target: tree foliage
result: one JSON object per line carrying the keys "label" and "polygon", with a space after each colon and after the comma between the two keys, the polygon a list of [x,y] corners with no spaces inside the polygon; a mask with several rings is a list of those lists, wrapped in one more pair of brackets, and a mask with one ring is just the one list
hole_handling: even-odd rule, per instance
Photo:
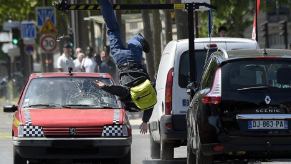
{"label": "tree foliage", "polygon": [[30,18],[34,19],[36,17],[33,17],[35,12],[35,8],[39,3],[39,1],[37,0],[1,0],[0,11],[0,25],[2,25],[5,21],[12,20],[18,20],[16,21],[26,20]]}
{"label": "tree foliage", "polygon": [[[212,36],[216,36],[217,34],[218,28],[221,26],[225,26],[228,30],[228,36],[235,37],[243,37],[243,33],[246,28],[252,23],[253,19],[253,15],[255,3],[255,1],[251,0],[235,0],[237,1],[229,0],[211,0],[211,4],[216,7],[216,10],[213,10],[212,14],[213,24],[212,30],[213,30]],[[200,35],[206,37],[208,33],[208,12],[201,12],[199,13],[200,23],[200,31],[202,35]]]}

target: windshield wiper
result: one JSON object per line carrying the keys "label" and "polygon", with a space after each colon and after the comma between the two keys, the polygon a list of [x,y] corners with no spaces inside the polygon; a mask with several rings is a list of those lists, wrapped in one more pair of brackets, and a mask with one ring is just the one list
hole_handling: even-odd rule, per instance
{"label": "windshield wiper", "polygon": [[59,107],[59,104],[58,106],[53,104],[33,104],[31,105],[25,106],[22,108],[26,108],[37,107]]}
{"label": "windshield wiper", "polygon": [[113,109],[116,107],[107,106],[103,106],[93,105],[79,104],[66,104],[68,105],[64,105],[61,107],[67,108],[82,107],[83,108],[84,107],[88,108],[92,108],[107,109]]}
{"label": "windshield wiper", "polygon": [[237,89],[239,91],[252,90],[267,89],[274,88],[278,88],[276,87],[266,85],[262,85],[260,86],[254,86],[241,88]]}

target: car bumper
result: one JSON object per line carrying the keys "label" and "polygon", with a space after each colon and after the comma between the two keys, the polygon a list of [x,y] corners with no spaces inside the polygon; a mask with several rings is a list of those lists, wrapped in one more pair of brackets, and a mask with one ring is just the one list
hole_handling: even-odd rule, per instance
{"label": "car bumper", "polygon": [[186,122],[186,116],[184,115],[175,116],[171,115],[163,115],[160,121],[161,139],[165,141],[183,141],[187,139]]}
{"label": "car bumper", "polygon": [[[257,137],[231,136],[219,136],[218,139],[220,142],[216,143],[204,144],[202,144],[202,150],[206,155],[225,154],[235,154],[239,155],[239,154],[243,155],[248,153],[251,157],[252,155],[256,156],[260,154],[257,152],[269,152],[273,153],[280,152],[279,154],[284,154],[284,152],[286,152],[290,153],[291,151],[291,137],[278,137],[280,136],[272,137]],[[218,148],[216,151],[213,149]]]}
{"label": "car bumper", "polygon": [[132,137],[126,138],[97,138],[91,139],[93,138],[21,138],[13,137],[13,144],[17,153],[23,158],[32,159],[55,159],[59,158],[66,159],[81,159],[110,158],[120,158],[124,156],[129,152],[131,145],[132,141]]}

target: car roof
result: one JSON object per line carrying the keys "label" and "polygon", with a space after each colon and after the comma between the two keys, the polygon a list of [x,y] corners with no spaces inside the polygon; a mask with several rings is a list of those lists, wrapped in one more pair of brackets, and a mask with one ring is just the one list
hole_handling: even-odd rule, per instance
{"label": "car roof", "polygon": [[93,73],[77,72],[72,72],[71,74],[67,72],[50,72],[48,73],[33,73],[30,75],[30,79],[37,78],[44,78],[42,77],[46,78],[59,77],[95,77],[108,78],[112,79],[111,75],[107,73]]}
{"label": "car roof", "polygon": [[291,50],[283,49],[257,49],[255,50],[234,50],[226,51],[228,60],[229,59],[240,58],[244,58],[261,57],[278,57],[287,58],[291,58]]}
{"label": "car roof", "polygon": [[[195,43],[204,42],[212,42],[210,41],[215,42],[238,42],[243,43],[241,42],[250,43],[256,43],[256,41],[251,39],[243,38],[239,38],[223,37],[210,37],[212,38],[207,37],[205,38],[195,38]],[[188,43],[188,39],[181,39],[176,41],[178,41],[178,42],[182,44],[186,44]]]}

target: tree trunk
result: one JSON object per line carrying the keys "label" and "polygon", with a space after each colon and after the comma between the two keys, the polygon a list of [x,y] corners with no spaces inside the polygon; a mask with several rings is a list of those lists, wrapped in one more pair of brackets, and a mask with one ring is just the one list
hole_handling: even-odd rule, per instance
{"label": "tree trunk", "polygon": [[[176,16],[175,21],[177,28],[177,39],[184,39],[188,38],[188,30],[184,30],[187,29],[188,29],[188,17],[187,12],[186,12],[182,10],[175,10],[175,14]],[[176,3],[180,3],[181,2],[180,0],[176,0]],[[194,32],[194,29],[193,30]]]}
{"label": "tree trunk", "polygon": [[154,60],[155,70],[156,72],[159,66],[161,55],[161,36],[162,26],[160,16],[159,10],[153,10],[153,36],[155,37],[154,40]]}
{"label": "tree trunk", "polygon": [[[171,42],[169,41],[173,40],[172,33],[172,24],[171,11],[169,10],[164,10],[165,16],[165,33],[166,43]],[[171,3],[171,0],[166,0],[166,3]]]}
{"label": "tree trunk", "polygon": [[[151,79],[153,80],[155,75],[154,61],[153,50],[153,43],[152,32],[151,28],[150,21],[149,11],[147,10],[142,10],[142,16],[144,28],[144,35],[146,39],[150,44],[150,52],[146,54],[147,70]],[[142,2],[146,4],[151,2],[149,1],[151,0],[143,0]]]}
{"label": "tree trunk", "polygon": [[[76,11],[77,13],[77,27],[76,27],[78,31],[77,34],[76,39],[75,48],[80,47],[83,49],[90,45],[89,42],[89,32],[90,26],[89,21],[84,21],[84,18],[87,17],[88,17],[88,12],[84,11]],[[94,46],[93,48],[95,48]]]}

